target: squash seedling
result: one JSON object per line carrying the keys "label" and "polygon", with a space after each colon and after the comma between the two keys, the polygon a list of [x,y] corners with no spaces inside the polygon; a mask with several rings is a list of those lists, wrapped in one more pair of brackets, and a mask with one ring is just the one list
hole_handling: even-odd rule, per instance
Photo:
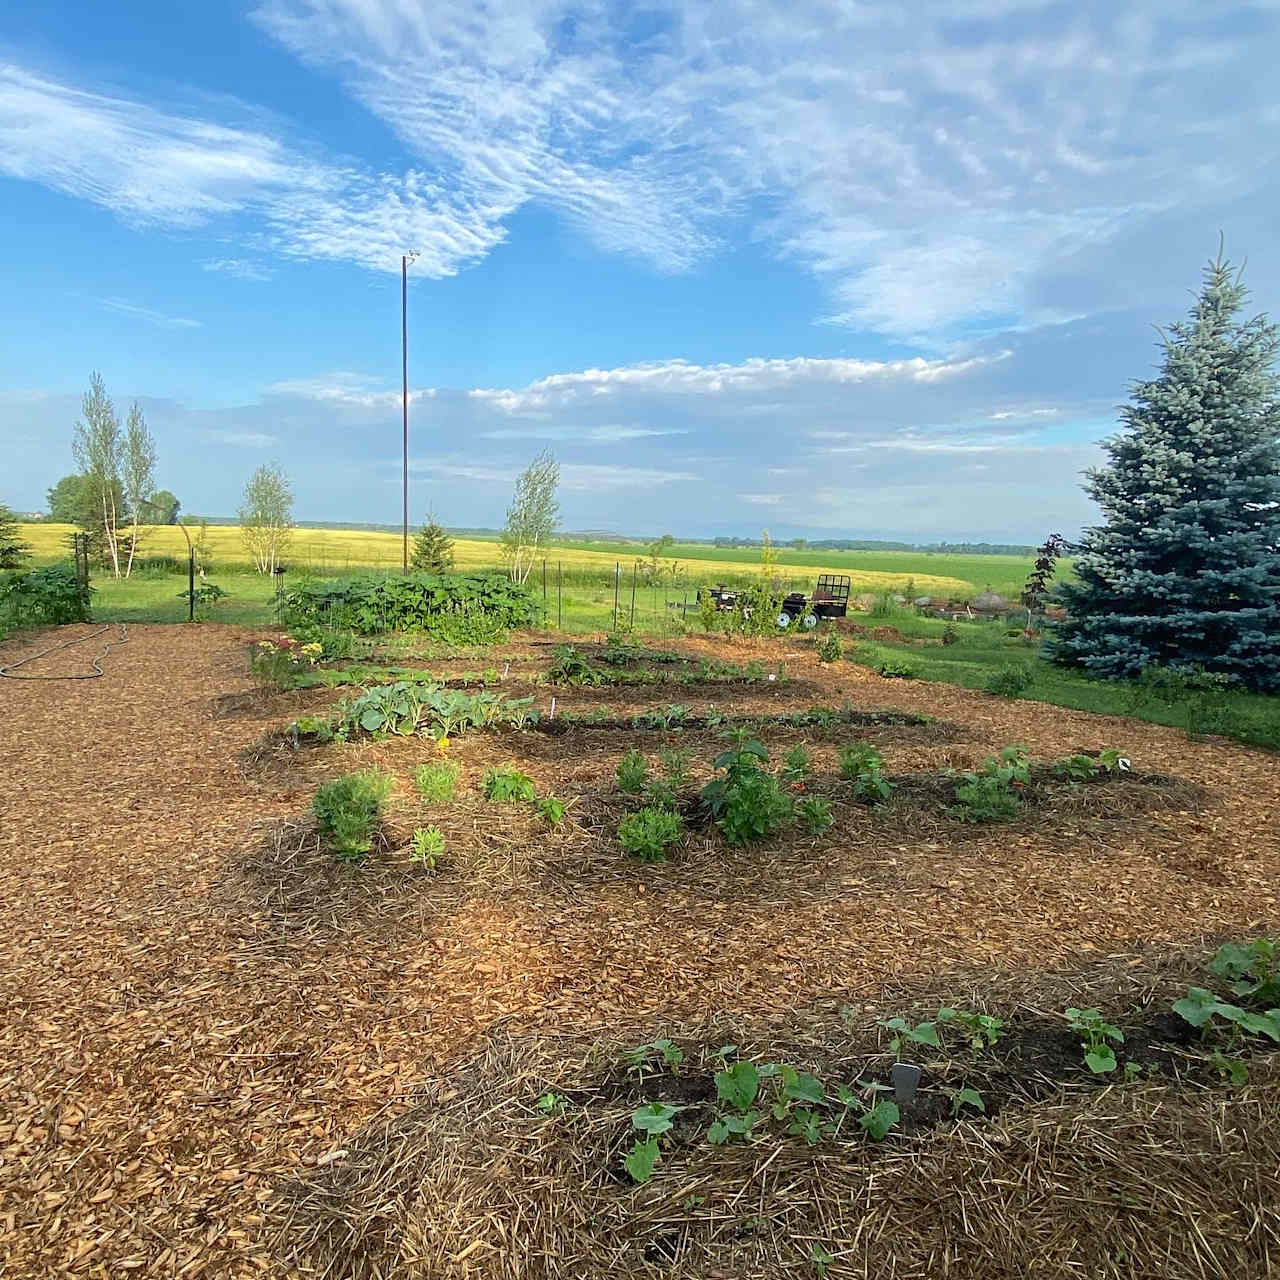
{"label": "squash seedling", "polygon": [[1072,1007],[1065,1011],[1071,1030],[1080,1036],[1084,1060],[1090,1071],[1096,1074],[1105,1074],[1115,1070],[1117,1063],[1112,1043],[1123,1043],[1124,1035],[1118,1028],[1104,1020],[1098,1009],[1092,1008],[1082,1010]]}

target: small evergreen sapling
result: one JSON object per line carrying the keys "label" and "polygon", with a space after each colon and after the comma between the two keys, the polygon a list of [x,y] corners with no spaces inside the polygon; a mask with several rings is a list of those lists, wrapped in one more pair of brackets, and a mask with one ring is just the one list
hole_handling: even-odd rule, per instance
{"label": "small evergreen sapling", "polygon": [[433,515],[429,515],[417,534],[411,556],[411,567],[416,571],[437,574],[446,574],[453,571],[455,558],[453,541]]}

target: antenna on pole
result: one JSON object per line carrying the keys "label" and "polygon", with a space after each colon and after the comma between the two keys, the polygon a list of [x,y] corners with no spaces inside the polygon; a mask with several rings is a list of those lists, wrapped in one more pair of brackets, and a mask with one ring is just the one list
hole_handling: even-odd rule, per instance
{"label": "antenna on pole", "polygon": [[407,366],[407,266],[419,257],[418,251],[411,250],[402,256],[402,403],[403,425],[403,459],[402,482],[403,505],[402,550],[402,571],[407,574],[409,566],[408,539],[409,517],[408,486],[408,389]]}

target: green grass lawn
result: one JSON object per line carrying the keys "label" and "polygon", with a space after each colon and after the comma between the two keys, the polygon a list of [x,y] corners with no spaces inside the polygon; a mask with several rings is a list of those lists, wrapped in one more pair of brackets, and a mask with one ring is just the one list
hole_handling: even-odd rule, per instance
{"label": "green grass lawn", "polygon": [[860,615],[855,620],[869,626],[894,625],[904,637],[903,644],[865,641],[851,647],[848,657],[874,667],[885,661],[906,662],[919,678],[980,690],[1004,667],[1024,669],[1030,679],[1021,698],[1101,714],[1128,716],[1197,733],[1222,734],[1259,747],[1280,748],[1280,697],[1246,693],[1207,694],[1179,701],[1167,701],[1136,685],[1090,679],[1076,671],[1046,662],[1039,655],[1039,642],[1008,636],[1006,626],[990,622],[954,624],[956,643],[947,646],[910,644],[910,638],[940,639],[947,624],[941,620],[901,614],[886,619]]}

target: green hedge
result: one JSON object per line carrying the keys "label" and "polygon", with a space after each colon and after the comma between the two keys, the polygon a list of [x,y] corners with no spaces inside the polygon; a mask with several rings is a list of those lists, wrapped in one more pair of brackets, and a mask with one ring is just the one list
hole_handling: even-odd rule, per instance
{"label": "green hedge", "polygon": [[527,586],[516,585],[501,573],[385,576],[365,575],[300,583],[284,594],[285,617],[290,624],[312,623],[365,634],[395,631],[415,631],[458,644],[489,643],[502,638],[512,629],[535,625],[542,620],[542,609]]}

